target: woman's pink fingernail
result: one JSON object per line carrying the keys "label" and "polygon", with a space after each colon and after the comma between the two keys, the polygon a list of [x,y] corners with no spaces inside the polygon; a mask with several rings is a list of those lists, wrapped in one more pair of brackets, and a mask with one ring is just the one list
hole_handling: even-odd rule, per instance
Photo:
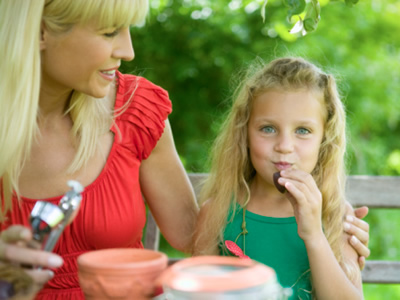
{"label": "woman's pink fingernail", "polygon": [[345,231],[346,231],[350,230],[350,226],[351,227],[349,223],[345,222],[344,221],[344,226],[343,224]]}
{"label": "woman's pink fingernail", "polygon": [[48,264],[50,268],[51,267],[55,268],[59,267],[63,264],[63,260],[60,257],[56,256],[50,256],[48,260]]}
{"label": "woman's pink fingernail", "polygon": [[31,234],[29,230],[27,229],[23,229],[20,233],[20,238],[23,240],[28,240],[31,236]]}

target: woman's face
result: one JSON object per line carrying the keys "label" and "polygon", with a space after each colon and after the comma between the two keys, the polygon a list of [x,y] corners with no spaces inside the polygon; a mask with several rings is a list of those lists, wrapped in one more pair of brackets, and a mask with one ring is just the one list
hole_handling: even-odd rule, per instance
{"label": "woman's face", "polygon": [[248,125],[248,144],[251,161],[256,171],[256,175],[265,182],[272,185],[273,173],[286,169],[299,169],[310,174],[316,165],[318,158],[320,146],[323,138],[324,128],[325,112],[322,99],[320,95],[314,92],[304,90],[302,91],[285,92],[276,90],[272,90],[263,93],[256,97],[253,104]]}
{"label": "woman's face", "polygon": [[79,25],[75,25],[67,33],[53,33],[43,28],[42,32],[41,49],[42,77],[42,91],[56,95],[69,94],[72,90],[76,90],[94,97],[99,98],[106,96],[115,77],[115,72],[121,64],[121,60],[128,61],[134,59],[134,54],[130,35],[129,28],[120,28],[122,29],[110,28],[101,30],[90,25],[83,26]]}

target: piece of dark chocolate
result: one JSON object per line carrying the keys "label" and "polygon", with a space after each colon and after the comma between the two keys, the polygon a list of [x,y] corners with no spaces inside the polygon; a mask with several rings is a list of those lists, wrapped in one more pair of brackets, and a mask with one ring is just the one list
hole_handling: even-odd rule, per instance
{"label": "piece of dark chocolate", "polygon": [[284,193],[286,192],[286,188],[282,185],[278,183],[278,179],[281,177],[280,172],[277,172],[273,174],[273,181],[275,185],[279,192]]}

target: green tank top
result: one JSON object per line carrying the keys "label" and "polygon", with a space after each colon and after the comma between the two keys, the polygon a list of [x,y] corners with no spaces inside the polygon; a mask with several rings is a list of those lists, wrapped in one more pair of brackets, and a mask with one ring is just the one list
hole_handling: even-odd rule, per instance
{"label": "green tank top", "polygon": [[[243,235],[240,236],[236,242],[241,249],[245,249],[245,254],[254,260],[262,263],[274,269],[281,285],[286,288],[290,287],[294,294],[288,299],[311,299],[311,291],[310,270],[308,258],[305,246],[303,241],[298,235],[295,217],[279,218],[267,217],[246,211],[245,219],[246,223],[247,233],[245,239],[245,248],[243,244]],[[238,208],[232,222],[229,222],[230,216],[228,218],[228,223],[224,232],[224,240],[235,241],[238,236],[242,231],[243,214],[243,210]],[[220,248],[221,255],[229,256],[232,255],[223,244]]]}

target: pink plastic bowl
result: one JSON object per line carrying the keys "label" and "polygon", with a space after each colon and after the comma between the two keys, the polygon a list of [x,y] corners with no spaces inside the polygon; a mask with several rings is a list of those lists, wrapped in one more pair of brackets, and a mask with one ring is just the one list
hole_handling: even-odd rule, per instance
{"label": "pink plastic bowl", "polygon": [[78,257],[78,268],[79,282],[87,300],[96,299],[100,300],[107,299],[116,299],[120,300],[131,299],[136,299],[140,300],[149,299],[153,296],[155,289],[155,280],[167,266],[168,260],[166,255],[160,252],[143,249],[118,248],[114,249],[107,249],[88,252]]}

